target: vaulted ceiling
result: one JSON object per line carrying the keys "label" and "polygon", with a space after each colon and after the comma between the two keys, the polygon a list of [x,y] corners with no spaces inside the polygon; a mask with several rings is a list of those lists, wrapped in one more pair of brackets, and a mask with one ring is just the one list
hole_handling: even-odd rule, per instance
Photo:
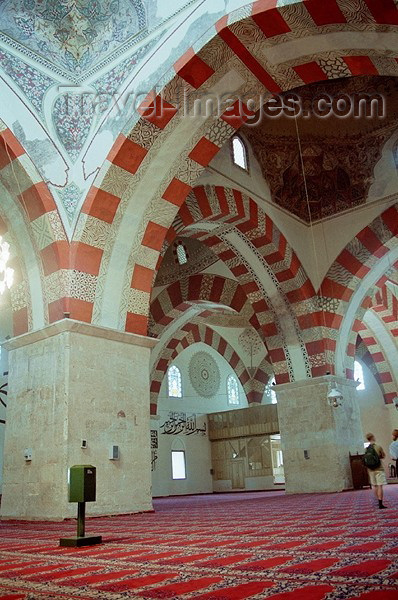
{"label": "vaulted ceiling", "polygon": [[[301,100],[303,109],[297,119],[283,114],[277,118],[256,115],[252,121],[257,125],[244,127],[243,132],[250,143],[259,162],[264,176],[270,186],[273,202],[305,221],[317,220],[366,203],[369,188],[374,181],[374,171],[386,143],[398,129],[398,78],[386,77],[357,77],[311,84],[295,90]],[[314,102],[321,98],[346,98],[354,103],[359,94],[366,94],[379,100],[380,104],[375,103],[373,117],[366,116],[365,109],[360,117],[355,112],[345,117],[334,115],[322,118],[314,113]],[[390,161],[393,166],[393,153],[390,151]]]}
{"label": "vaulted ceiling", "polygon": [[144,31],[149,26],[144,3],[140,0],[106,0],[91,2],[84,0],[7,0],[1,3],[0,15],[3,38],[27,55],[34,56],[42,65],[58,72],[63,71],[68,74],[80,75],[95,65],[98,68],[100,62]]}
{"label": "vaulted ceiling", "polygon": [[[174,0],[170,3],[159,0],[0,0],[0,116],[28,153],[54,196],[69,236],[76,222],[78,211],[94,178],[126,121],[137,116],[135,112],[127,109],[120,97],[124,93],[150,92],[165,69],[172,66],[193,41],[186,31],[194,28],[198,37],[219,14],[219,8],[197,10],[198,0]],[[116,104],[116,112],[109,118],[109,112]]]}

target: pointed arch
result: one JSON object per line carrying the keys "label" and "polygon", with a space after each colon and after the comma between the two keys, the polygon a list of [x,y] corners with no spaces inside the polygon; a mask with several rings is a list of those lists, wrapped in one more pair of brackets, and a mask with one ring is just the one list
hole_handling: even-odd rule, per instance
{"label": "pointed arch", "polygon": [[[190,236],[202,241],[226,264],[250,297],[256,298],[255,309],[274,363],[278,383],[284,383],[294,379],[295,371],[299,373],[299,379],[325,373],[330,367],[326,362],[319,343],[312,342],[322,338],[319,328],[319,309],[314,289],[297,256],[284,236],[271,219],[253,199],[238,190],[221,186],[197,186],[191,191],[175,218],[168,232],[162,253],[173,242],[177,235]],[[228,234],[220,235],[214,224],[227,225],[237,231],[239,238],[235,246],[228,238]],[[260,260],[264,271],[261,276],[252,269],[251,265],[256,258]],[[293,341],[299,352],[292,348],[295,361],[290,358],[289,345],[293,346]],[[246,247],[247,251],[246,261],[241,249]],[[283,319],[278,318],[282,311]],[[290,345],[285,341],[289,337]]]}
{"label": "pointed arch", "polygon": [[198,304],[201,309],[205,308],[207,302],[221,306],[227,307],[239,314],[248,315],[250,324],[258,330],[260,330],[259,322],[246,294],[237,281],[212,274],[198,274],[176,282],[170,285],[161,292],[151,304],[151,319],[153,323],[151,330],[151,334],[156,337],[160,337],[165,327],[194,304]]}
{"label": "pointed arch", "polygon": [[386,279],[386,271],[398,267],[398,203],[385,211],[370,224],[361,231],[355,237],[340,254],[330,268],[320,288],[319,299],[324,308],[323,312],[324,316],[326,345],[334,358],[336,373],[352,377],[352,363],[355,352],[356,334],[354,326],[355,319],[362,320],[363,315],[372,303],[372,298],[377,288],[382,288]]}
{"label": "pointed arch", "polygon": [[398,337],[398,331],[397,327],[398,317],[398,284],[392,281],[388,278],[385,278],[382,285],[377,290],[372,303],[372,310],[377,313],[379,318],[383,321],[386,327],[391,333],[392,337]]}
{"label": "pointed arch", "polygon": [[[216,117],[184,119],[176,98],[177,89],[188,88],[190,103],[216,91],[221,94],[227,90],[239,94],[250,88],[257,99],[324,79],[362,75],[397,75],[397,61],[387,50],[387,37],[397,24],[395,5],[392,0],[381,3],[359,0],[355,11],[343,2],[321,3],[311,0],[291,3],[278,7],[266,0],[260,0],[249,7],[250,14],[243,19],[239,10],[223,18],[191,49],[174,64],[175,75],[167,74],[163,80],[169,81],[160,91],[159,95],[150,95],[139,109],[140,117],[131,130],[126,129],[117,139],[84,203],[74,241],[77,245],[72,267],[91,276],[95,291],[93,299],[79,308],[76,304],[72,316],[91,320],[99,324],[142,334],[147,334],[150,291],[162,244],[176,213],[200,174],[224,144],[248,118],[249,112],[246,105],[232,107]],[[253,110],[258,110],[259,102],[254,102]],[[121,300],[115,304],[115,292]]]}
{"label": "pointed arch", "polygon": [[47,186],[41,178],[31,160],[10,129],[0,122],[0,184],[2,188],[2,201],[0,205],[1,229],[3,234],[9,235],[15,248],[16,256],[13,266],[16,270],[16,280],[11,296],[14,335],[19,335],[33,329],[37,329],[60,317],[59,305],[64,299],[62,287],[57,285],[61,279],[61,270],[68,267],[69,244],[54,200]]}
{"label": "pointed arch", "polygon": [[243,361],[227,340],[211,328],[203,323],[187,323],[166,342],[151,371],[150,398],[150,406],[151,414],[157,414],[158,397],[163,379],[170,363],[184,350],[190,345],[199,342],[206,344],[220,354],[230,365],[234,371],[244,390],[249,404],[261,402],[265,387],[269,377],[269,363],[264,359],[251,377]]}
{"label": "pointed arch", "polygon": [[372,373],[380,387],[382,393],[386,404],[390,404],[397,395],[398,391],[397,383],[394,378],[388,361],[382,347],[374,335],[364,323],[361,322],[357,324],[358,333],[355,352],[354,359],[359,358],[363,361]]}

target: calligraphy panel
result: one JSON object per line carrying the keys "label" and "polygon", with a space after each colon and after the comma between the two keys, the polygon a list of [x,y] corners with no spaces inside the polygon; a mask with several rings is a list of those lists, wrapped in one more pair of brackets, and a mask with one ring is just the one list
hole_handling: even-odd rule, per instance
{"label": "calligraphy panel", "polygon": [[162,434],[169,435],[184,435],[188,436],[193,435],[206,435],[207,429],[207,424],[205,416],[198,419],[197,414],[189,414],[182,412],[174,412],[170,411],[167,418],[160,428]]}

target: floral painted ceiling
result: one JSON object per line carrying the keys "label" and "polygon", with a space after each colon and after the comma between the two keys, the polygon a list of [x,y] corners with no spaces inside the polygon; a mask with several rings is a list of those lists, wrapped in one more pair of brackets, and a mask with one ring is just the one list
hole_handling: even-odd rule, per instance
{"label": "floral painted ceiling", "polygon": [[121,108],[120,96],[151,91],[166,70],[171,69],[176,60],[209,28],[209,24],[222,16],[224,10],[233,0],[214,4],[213,0],[75,0],[0,0],[0,118],[15,135],[31,158],[43,179],[48,185],[59,207],[67,233],[71,234],[85,196],[115,140],[124,127],[131,128],[137,115]]}
{"label": "floral painted ceiling", "polygon": [[34,53],[39,61],[44,65],[62,71],[81,74],[89,69],[126,43],[145,31],[148,24],[146,11],[141,0],[65,0],[3,0],[0,4],[0,20],[3,37],[9,38],[10,43],[15,42],[21,46],[24,53]]}

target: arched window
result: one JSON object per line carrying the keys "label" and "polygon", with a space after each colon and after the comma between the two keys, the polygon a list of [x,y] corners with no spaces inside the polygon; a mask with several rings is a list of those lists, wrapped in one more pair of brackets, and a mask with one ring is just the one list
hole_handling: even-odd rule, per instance
{"label": "arched window", "polygon": [[357,361],[355,361],[354,364],[354,380],[357,381],[359,380],[359,384],[356,389],[359,390],[365,390],[365,387],[364,378],[362,365]]}
{"label": "arched window", "polygon": [[227,394],[228,404],[231,405],[239,405],[239,389],[238,382],[235,376],[233,375],[229,375],[227,379]]}
{"label": "arched window", "polygon": [[174,245],[173,252],[175,260],[175,262],[179,264],[179,265],[183,265],[187,263],[188,261],[188,252],[186,247],[183,241],[179,240]]}
{"label": "arched window", "polygon": [[278,404],[277,403],[277,397],[273,387],[275,384],[275,376],[271,376],[269,380],[265,387],[264,394],[265,399],[266,397],[266,403]]}
{"label": "arched window", "polygon": [[179,244],[177,247],[176,251],[177,253],[177,259],[179,264],[182,265],[187,263],[187,254],[185,249],[183,245]]}
{"label": "arched window", "polygon": [[248,171],[248,167],[247,152],[246,148],[243,142],[239,136],[234,136],[232,139],[232,155],[234,164],[238,166],[247,171]]}
{"label": "arched window", "polygon": [[168,369],[168,393],[169,397],[182,398],[182,382],[181,373],[178,367],[174,365]]}

